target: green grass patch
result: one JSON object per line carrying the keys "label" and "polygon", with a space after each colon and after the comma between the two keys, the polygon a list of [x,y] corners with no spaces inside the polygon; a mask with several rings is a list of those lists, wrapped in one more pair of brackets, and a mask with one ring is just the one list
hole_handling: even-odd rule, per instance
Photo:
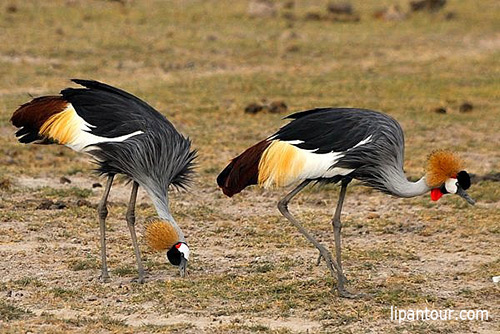
{"label": "green grass patch", "polygon": [[86,198],[93,194],[91,189],[80,188],[76,187],[64,188],[59,189],[48,187],[44,187],[39,190],[44,196],[46,196],[60,199],[65,198],[69,198],[73,197],[82,198]]}
{"label": "green grass patch", "polygon": [[8,321],[17,320],[31,315],[33,313],[32,312],[26,309],[15,306],[5,302],[5,301],[0,300],[0,320],[4,321]]}

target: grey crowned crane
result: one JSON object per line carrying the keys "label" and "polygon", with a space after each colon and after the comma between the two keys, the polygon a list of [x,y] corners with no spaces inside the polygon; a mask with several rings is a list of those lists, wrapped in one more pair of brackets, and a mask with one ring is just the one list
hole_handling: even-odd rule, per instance
{"label": "grey crowned crane", "polygon": [[180,134],[166,118],[152,107],[138,98],[124,91],[96,81],[76,79],[72,81],[86,88],[68,88],[61,91],[61,95],[39,97],[19,107],[14,113],[11,119],[12,124],[20,129],[15,134],[21,143],[51,144],[55,143],[65,145],[76,151],[86,153],[92,156],[97,164],[97,172],[108,177],[101,201],[98,205],[102,262],[101,281],[109,281],[106,257],[106,234],[107,201],[115,174],[122,174],[132,182],[132,189],[126,215],[126,221],[130,231],[138,269],[138,282],[142,283],[145,275],[135,232],[135,205],[139,185],[143,187],[151,198],[159,217],[146,228],[146,236],[149,244],[157,250],[166,250],[169,262],[180,267],[181,277],[185,274],[189,253],[184,234],[170,212],[169,206],[168,189],[170,185],[183,188],[188,185],[193,169],[193,161],[197,153],[191,150],[191,143],[189,139]]}
{"label": "grey crowned crane", "polygon": [[[250,185],[257,184],[264,187],[278,186],[283,187],[294,184],[300,183],[278,203],[279,211],[319,250],[320,258],[324,259],[332,276],[337,276],[337,288],[341,296],[348,297],[352,296],[345,288],[346,279],[343,273],[341,258],[341,212],[348,184],[354,179],[380,191],[398,197],[412,197],[424,194],[430,191],[432,200],[437,200],[444,194],[449,193],[458,194],[471,204],[475,203],[465,191],[470,185],[470,178],[466,171],[462,170],[460,159],[449,151],[436,151],[430,155],[426,175],[416,182],[408,181],[403,171],[404,149],[404,140],[403,131],[397,121],[385,114],[371,110],[348,108],[322,108],[295,113],[287,117],[292,120],[273,135],[249,148],[232,160],[229,164],[218,176],[217,182],[225,195],[231,197]],[[335,243],[336,260],[334,260],[330,252],[310,234],[288,210],[288,202],[311,182],[324,183],[341,183],[340,194],[332,221]]]}

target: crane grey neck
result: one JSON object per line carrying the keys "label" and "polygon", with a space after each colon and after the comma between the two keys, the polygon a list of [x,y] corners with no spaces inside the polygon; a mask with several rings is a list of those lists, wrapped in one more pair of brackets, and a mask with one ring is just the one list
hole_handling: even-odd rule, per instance
{"label": "crane grey neck", "polygon": [[426,193],[432,189],[427,185],[425,176],[416,182],[412,182],[408,181],[403,173],[398,173],[393,175],[392,174],[389,184],[387,184],[387,187],[393,195],[406,198],[418,196]]}
{"label": "crane grey neck", "polygon": [[166,221],[172,225],[176,231],[179,237],[178,241],[185,242],[185,236],[173,217],[170,212],[169,206],[168,191],[166,190],[162,190],[150,187],[147,185],[142,185],[148,193],[155,207],[159,217],[163,220]]}

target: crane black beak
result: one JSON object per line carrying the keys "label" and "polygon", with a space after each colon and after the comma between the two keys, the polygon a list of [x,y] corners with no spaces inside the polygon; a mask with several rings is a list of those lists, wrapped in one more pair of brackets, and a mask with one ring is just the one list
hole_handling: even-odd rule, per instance
{"label": "crane black beak", "polygon": [[187,261],[184,257],[184,255],[181,255],[181,261],[179,265],[180,275],[183,279],[186,275]]}
{"label": "crane black beak", "polygon": [[475,203],[475,201],[468,195],[466,191],[459,186],[456,194],[457,194],[461,197],[465,199],[469,204],[474,205]]}

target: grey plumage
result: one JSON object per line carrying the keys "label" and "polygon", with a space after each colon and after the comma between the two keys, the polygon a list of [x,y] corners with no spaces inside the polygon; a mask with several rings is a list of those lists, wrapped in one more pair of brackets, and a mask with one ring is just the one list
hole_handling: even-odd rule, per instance
{"label": "grey plumage", "polygon": [[[390,116],[371,110],[351,108],[321,108],[296,113],[286,117],[292,120],[266,139],[257,143],[232,160],[218,176],[217,182],[225,194],[230,197],[238,193],[248,186],[256,184],[266,187],[275,185],[284,186],[302,182],[277,203],[280,213],[292,223],[318,250],[320,254],[318,261],[323,258],[332,275],[337,277],[337,288],[341,296],[349,297],[354,296],[345,289],[346,278],[343,273],[341,258],[341,212],[348,185],[354,178],[366,185],[388,194],[400,197],[411,197],[423,194],[431,190],[424,175],[417,183],[408,181],[403,171],[404,155],[404,135],[399,123]],[[328,250],[311,235],[288,210],[288,203],[311,182],[322,183],[341,183],[340,193],[332,222],[335,241],[335,260]],[[469,185],[467,172],[457,170],[448,175],[446,180],[452,192],[461,196],[470,203],[475,203],[465,192]],[[447,191],[446,184],[439,189],[432,189],[442,194]]]}
{"label": "grey plumage", "polygon": [[165,196],[170,185],[184,188],[189,185],[190,177],[193,172],[193,161],[197,153],[190,150],[191,141],[185,138],[171,127],[161,123],[157,123],[143,133],[130,138],[123,142],[113,143],[102,143],[95,145],[98,149],[93,149],[88,152],[95,157],[99,166],[97,170],[103,174],[123,174],[136,181],[142,186],[152,191],[159,196]]}
{"label": "grey plumage", "polygon": [[87,88],[69,88],[62,91],[62,95],[74,106],[76,111],[84,120],[93,125],[90,129],[91,133],[99,136],[116,137],[140,131],[141,133],[119,142],[104,142],[93,145],[86,151],[95,157],[99,166],[97,170],[102,174],[123,174],[162,195],[165,194],[170,184],[182,188],[187,186],[193,170],[193,161],[197,153],[190,150],[191,144],[190,140],[181,135],[165,117],[143,101],[133,95],[111,86],[99,82],[86,80],[73,80]]}
{"label": "grey plumage", "polygon": [[[398,191],[393,185],[393,177],[405,179],[403,171],[404,155],[404,134],[398,122],[389,116],[372,110],[352,108],[322,108],[296,113],[288,117],[294,120],[283,127],[271,138],[286,141],[301,140],[303,143],[293,145],[316,153],[343,152],[343,156],[329,168],[332,169],[338,167],[355,170],[348,177],[360,180],[364,184],[386,193],[397,195]],[[343,175],[318,179],[319,182],[335,183],[341,180]],[[367,138],[371,138],[364,144],[356,147],[356,145]]]}
{"label": "grey plumage", "polygon": [[[107,182],[98,209],[101,233],[102,270],[101,279],[105,281],[109,280],[106,259],[105,221],[108,213],[106,205],[115,174],[122,174],[132,181],[132,191],[127,211],[126,218],[130,231],[139,272],[139,282],[144,282],[144,273],[135,231],[135,206],[138,188],[141,185],[149,194],[161,218],[176,231],[171,234],[170,247],[175,249],[175,262],[180,263],[181,275],[185,273],[189,252],[183,233],[170,212],[168,194],[169,185],[180,188],[188,187],[193,170],[193,162],[197,153],[191,149],[191,141],[179,133],[165,117],[145,102],[131,94],[117,88],[96,81],[75,79],[72,81],[86,88],[68,88],[61,91],[61,96],[50,96],[37,98],[23,105],[13,114],[12,121],[14,125],[20,128],[16,134],[21,142],[50,143],[58,143],[66,145],[77,151],[86,152],[95,158],[98,172],[107,176]],[[175,248],[176,243],[185,245]]]}

